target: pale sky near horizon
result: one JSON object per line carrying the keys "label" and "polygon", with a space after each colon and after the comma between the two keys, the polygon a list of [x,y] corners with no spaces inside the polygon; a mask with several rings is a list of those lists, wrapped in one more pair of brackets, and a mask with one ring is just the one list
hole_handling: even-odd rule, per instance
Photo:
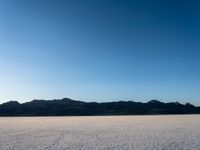
{"label": "pale sky near horizon", "polygon": [[120,100],[147,101],[152,99],[156,99],[166,102],[170,101],[189,102],[200,106],[200,9],[200,1],[194,0],[96,0],[0,0],[0,103],[12,100],[17,100],[21,102],[29,101],[33,99],[54,99],[66,97],[79,100],[88,101],[107,101]]}

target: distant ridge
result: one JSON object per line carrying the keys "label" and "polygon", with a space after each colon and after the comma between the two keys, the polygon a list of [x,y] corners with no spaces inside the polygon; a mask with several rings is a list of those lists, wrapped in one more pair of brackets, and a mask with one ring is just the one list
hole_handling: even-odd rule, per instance
{"label": "distant ridge", "polygon": [[64,99],[46,100],[33,100],[33,101],[20,104],[20,103],[16,101],[12,101],[4,103],[0,105],[0,116],[82,116],[86,115],[90,116],[99,115],[144,115],[165,114],[200,114],[200,107],[197,107],[189,103],[183,104],[176,102],[165,103],[157,100],[151,100],[146,103],[130,101],[107,102],[100,103],[94,102],[86,102],[73,100],[69,98],[62,98]]}

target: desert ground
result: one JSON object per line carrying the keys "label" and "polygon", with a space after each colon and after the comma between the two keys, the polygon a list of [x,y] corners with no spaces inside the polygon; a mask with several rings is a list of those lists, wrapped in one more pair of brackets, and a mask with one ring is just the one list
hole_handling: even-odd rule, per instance
{"label": "desert ground", "polygon": [[72,150],[114,150],[118,149],[123,150],[192,150],[200,150],[200,115],[156,115],[154,116],[105,116],[83,117],[4,117],[0,118],[0,150]]}

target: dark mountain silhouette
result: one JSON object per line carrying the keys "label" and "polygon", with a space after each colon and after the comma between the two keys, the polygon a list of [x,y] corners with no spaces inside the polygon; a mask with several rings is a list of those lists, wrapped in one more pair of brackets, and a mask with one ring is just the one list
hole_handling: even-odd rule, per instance
{"label": "dark mountain silhouette", "polygon": [[177,102],[164,103],[156,100],[152,100],[146,103],[130,101],[107,102],[102,103],[92,102],[87,102],[77,101],[67,98],[59,100],[34,100],[30,102],[23,103],[21,104],[16,101],[11,101],[0,105],[0,116],[71,116],[94,115],[140,115],[163,114],[200,114],[200,108],[188,103],[184,105]]}

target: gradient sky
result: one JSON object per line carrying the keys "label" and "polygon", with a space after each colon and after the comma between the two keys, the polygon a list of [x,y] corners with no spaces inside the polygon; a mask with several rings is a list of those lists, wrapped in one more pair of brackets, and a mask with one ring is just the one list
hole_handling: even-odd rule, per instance
{"label": "gradient sky", "polygon": [[12,100],[17,100],[21,102],[29,101],[33,99],[50,99],[68,97],[75,99],[87,101],[105,101],[122,100],[145,101],[152,99],[157,99],[165,102],[172,101],[188,102],[200,105],[200,6],[200,2],[196,0],[84,0],[0,0],[0,103]]}

